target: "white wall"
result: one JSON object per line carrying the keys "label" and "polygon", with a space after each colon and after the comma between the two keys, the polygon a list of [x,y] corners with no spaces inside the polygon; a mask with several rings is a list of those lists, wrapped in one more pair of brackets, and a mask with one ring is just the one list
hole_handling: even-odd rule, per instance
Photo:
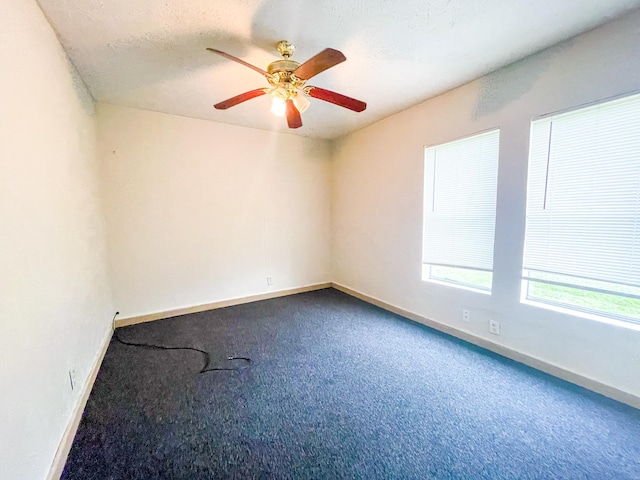
{"label": "white wall", "polygon": [[[330,152],[328,142],[141,110],[100,104],[98,109],[99,127],[99,150],[102,163],[112,280],[116,305],[123,318],[330,281]],[[273,276],[273,286],[267,286],[266,276]]]}
{"label": "white wall", "polygon": [[[99,207],[93,102],[60,46],[55,35],[34,1],[0,1],[0,88],[2,103],[0,110],[0,327],[0,479],[44,479],[99,348],[110,334],[110,321],[113,310],[107,281],[106,252],[102,219]],[[77,388],[71,391],[68,372],[72,368],[76,370]]]}
{"label": "white wall", "polygon": [[[532,117],[640,89],[640,39],[638,32],[640,13],[635,13],[400,113],[337,141],[333,174],[333,279],[338,283],[436,321],[469,332],[640,397],[640,332],[520,304],[519,297],[525,217],[526,187],[529,124]],[[423,171],[423,146],[445,142],[494,127],[501,127],[501,136],[493,295],[489,296],[421,281],[421,258]],[[488,335],[488,318],[502,321],[502,335],[498,337]],[[472,321],[470,326],[461,322],[461,308],[471,309]]]}

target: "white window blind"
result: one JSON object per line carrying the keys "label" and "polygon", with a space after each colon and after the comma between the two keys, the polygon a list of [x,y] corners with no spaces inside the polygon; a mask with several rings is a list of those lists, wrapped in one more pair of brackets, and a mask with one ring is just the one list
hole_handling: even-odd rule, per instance
{"label": "white window blind", "polygon": [[492,271],[493,267],[493,254],[499,142],[499,130],[494,130],[457,141],[425,149],[425,185],[424,208],[423,259],[424,264]]}
{"label": "white window blind", "polygon": [[640,94],[532,122],[524,260],[525,278],[528,270],[579,277],[583,279],[640,287]]}

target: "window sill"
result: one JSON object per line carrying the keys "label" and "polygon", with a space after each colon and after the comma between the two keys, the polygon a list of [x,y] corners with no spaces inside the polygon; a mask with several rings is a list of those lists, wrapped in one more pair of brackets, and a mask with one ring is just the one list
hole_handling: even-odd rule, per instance
{"label": "window sill", "polygon": [[583,318],[602,323],[631,330],[640,332],[640,324],[637,324],[632,321],[627,321],[615,319],[600,315],[581,311],[537,301],[523,298],[520,303],[538,308],[549,310],[567,315]]}
{"label": "window sill", "polygon": [[423,276],[422,281],[455,288],[469,291],[482,294],[484,295],[491,296],[491,291],[484,290],[479,288],[475,288],[471,286],[459,284],[458,283],[450,282],[443,281],[430,278],[424,278]]}

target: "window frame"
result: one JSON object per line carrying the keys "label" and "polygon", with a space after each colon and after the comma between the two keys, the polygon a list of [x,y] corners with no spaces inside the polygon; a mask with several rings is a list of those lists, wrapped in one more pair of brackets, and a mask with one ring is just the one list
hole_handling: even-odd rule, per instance
{"label": "window frame", "polygon": [[[550,284],[564,288],[577,290],[581,292],[589,292],[621,298],[630,298],[634,300],[640,300],[640,293],[626,293],[608,289],[533,278],[530,273],[534,269],[526,269],[524,265],[526,253],[527,227],[531,172],[532,142],[534,124],[539,121],[565,115],[617,101],[640,96],[640,91],[632,91],[582,104],[531,118],[529,134],[529,153],[527,161],[527,175],[525,213],[525,227],[524,240],[522,246],[523,252],[520,278],[521,276],[520,303],[598,321],[636,329],[640,329],[640,314],[638,318],[600,309],[560,301],[549,298],[540,297],[529,293],[532,285]],[[556,274],[561,276],[579,278],[579,276],[567,274]],[[619,287],[628,286],[622,283],[608,282]],[[586,281],[598,281],[583,276]],[[635,289],[640,287],[628,285]]]}
{"label": "window frame", "polygon": [[[422,185],[423,189],[422,234],[421,249],[422,247],[421,277],[422,281],[470,291],[486,295],[491,295],[493,290],[494,274],[494,257],[495,249],[498,185],[500,158],[500,152],[501,130],[500,126],[494,126],[465,135],[449,140],[433,144],[423,145],[422,166],[423,166]],[[497,133],[497,154],[495,168],[495,198],[493,208],[493,240],[491,257],[492,267],[490,270],[486,269],[438,263],[431,263],[425,262],[424,254],[425,242],[424,234],[425,230],[427,183],[426,173],[427,153],[428,150],[485,135],[495,132]],[[490,273],[490,283],[489,287],[477,284],[445,278],[440,276],[431,276],[431,267],[440,267],[449,268],[457,270],[461,273],[465,271],[475,271]],[[433,181],[434,186],[436,178],[434,176]]]}

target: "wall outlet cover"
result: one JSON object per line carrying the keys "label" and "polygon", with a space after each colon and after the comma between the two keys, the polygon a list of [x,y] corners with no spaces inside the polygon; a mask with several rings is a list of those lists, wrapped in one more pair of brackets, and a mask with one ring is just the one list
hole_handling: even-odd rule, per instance
{"label": "wall outlet cover", "polygon": [[496,335],[500,335],[500,323],[499,321],[490,319],[489,322],[489,332],[492,334]]}

